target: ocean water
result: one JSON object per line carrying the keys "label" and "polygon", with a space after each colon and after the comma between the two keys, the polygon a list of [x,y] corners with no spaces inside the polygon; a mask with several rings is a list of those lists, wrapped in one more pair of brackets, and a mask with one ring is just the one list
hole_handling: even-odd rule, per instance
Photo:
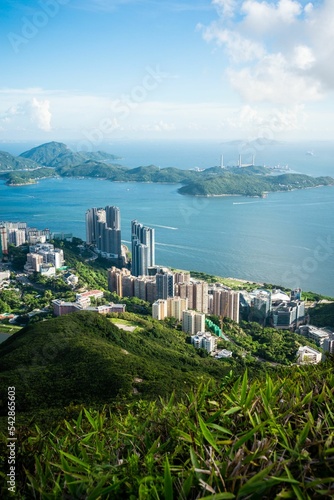
{"label": "ocean water", "polygon": [[[193,270],[292,287],[296,287],[334,296],[334,187],[325,187],[285,193],[270,193],[266,199],[240,197],[198,198],[179,195],[177,185],[159,184],[115,183],[93,179],[45,179],[35,185],[8,187],[1,180],[0,189],[0,220],[25,221],[31,226],[41,228],[49,227],[52,232],[71,232],[76,236],[85,239],[85,213],[88,208],[115,205],[121,208],[122,238],[125,243],[130,242],[130,223],[133,218],[156,229],[156,263],[179,268]],[[165,144],[159,148],[157,144],[135,144],[127,148],[119,142],[118,149],[112,147],[107,150],[123,157],[128,166],[153,163],[162,166],[175,166],[186,168],[197,166],[201,168],[219,164],[223,144],[207,143],[197,146],[197,152],[187,143]],[[296,146],[278,145],[267,147],[257,153],[257,158],[262,154],[263,163],[272,165],[287,164],[294,170],[312,175],[334,175],[332,160],[333,147],[328,143],[300,144]],[[238,155],[238,147],[232,144],[224,147],[224,164],[229,156]]]}

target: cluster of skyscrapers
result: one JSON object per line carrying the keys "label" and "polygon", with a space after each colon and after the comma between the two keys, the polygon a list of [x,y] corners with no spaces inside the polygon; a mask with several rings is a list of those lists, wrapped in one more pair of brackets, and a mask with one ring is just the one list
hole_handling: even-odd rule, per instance
{"label": "cluster of skyscrapers", "polygon": [[[97,251],[104,257],[121,261],[124,256],[124,252],[122,252],[121,233],[121,222],[120,209],[115,206],[107,206],[104,208],[91,208],[86,211],[86,242],[90,245],[94,245]],[[132,276],[147,276],[149,268],[155,265],[155,238],[154,229],[147,227],[133,219],[131,226]]]}
{"label": "cluster of skyscrapers", "polygon": [[8,254],[8,246],[13,245],[17,247],[27,242],[31,244],[44,243],[50,239],[50,233],[49,229],[39,230],[35,228],[28,227],[26,222],[8,222],[2,221],[0,224],[0,257]]}

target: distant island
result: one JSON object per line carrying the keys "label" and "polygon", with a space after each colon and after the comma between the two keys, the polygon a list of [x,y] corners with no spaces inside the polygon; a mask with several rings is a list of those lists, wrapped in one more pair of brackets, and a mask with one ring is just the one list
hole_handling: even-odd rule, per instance
{"label": "distant island", "polygon": [[284,191],[334,185],[334,179],[330,177],[313,177],[302,174],[284,173],[274,176],[271,168],[253,165],[229,167],[212,167],[202,170],[186,170],[175,168],[160,168],[154,165],[142,166],[130,169],[114,162],[120,159],[116,156],[102,151],[92,152],[73,152],[66,144],[55,142],[50,142],[31,149],[16,157],[6,152],[0,152],[0,178],[4,179],[9,186],[15,186],[34,183],[41,179],[51,177],[89,177],[118,182],[172,183],[183,185],[178,190],[179,194],[195,196],[218,196],[235,195],[264,197],[268,192]]}

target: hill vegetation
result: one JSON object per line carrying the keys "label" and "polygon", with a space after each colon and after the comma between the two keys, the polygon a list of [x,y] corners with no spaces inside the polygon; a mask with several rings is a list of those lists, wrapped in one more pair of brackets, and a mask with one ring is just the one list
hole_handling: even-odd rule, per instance
{"label": "hill vegetation", "polygon": [[40,166],[34,161],[30,159],[26,158],[16,157],[4,151],[0,151],[0,172],[6,171],[17,170],[23,170],[39,168]]}
{"label": "hill vegetation", "polygon": [[74,152],[65,144],[53,141],[36,147],[22,153],[19,158],[25,158],[33,161],[42,166],[53,167],[74,166],[89,160],[96,161],[114,161],[117,157],[108,153],[99,151],[95,152],[83,152],[85,151]]}
{"label": "hill vegetation", "polygon": [[[1,154],[5,158],[2,176],[11,185],[34,182],[35,179],[56,175],[70,177],[91,177],[105,179],[116,182],[156,182],[185,184],[178,190],[182,194],[201,196],[242,195],[247,196],[262,196],[265,192],[280,191],[286,191],[294,189],[302,189],[326,185],[334,185],[334,179],[327,177],[314,178],[306,175],[286,173],[281,175],[273,176],[270,169],[261,166],[235,167],[222,168],[218,167],[208,168],[202,171],[186,170],[175,168],[160,168],[153,165],[139,167],[130,169],[126,167],[115,163],[118,158],[114,155],[100,151],[94,152],[73,152],[64,143],[51,142],[37,147],[23,153],[17,159],[6,153],[0,153],[0,165],[1,163]],[[7,173],[11,170],[23,169],[23,163],[30,162],[30,169],[35,168],[34,175],[20,172],[17,176]],[[52,167],[52,172],[40,167]]]}
{"label": "hill vegetation", "polygon": [[[285,174],[276,176],[252,175],[245,173],[243,175],[227,172],[222,175],[213,176],[206,179],[201,179],[187,184],[179,189],[179,193],[183,194],[199,196],[213,196],[232,195],[255,196],[262,196],[265,192],[282,191],[289,191],[295,189],[302,189],[326,185],[334,185],[334,179],[327,177],[322,177],[314,178],[306,175],[296,174]],[[246,169],[239,169],[244,171]]]}
{"label": "hill vegetation", "polygon": [[[331,410],[334,386],[333,363],[329,362],[320,366],[299,368],[249,378],[247,371],[241,376],[237,376],[231,371],[217,383],[213,381],[204,381],[179,399],[174,395],[154,401],[118,402],[112,406],[106,405],[97,410],[73,407],[66,420],[46,430],[31,426],[20,428],[18,434],[18,454],[15,498],[70,499],[166,499],[195,500],[296,498],[301,500],[318,498],[331,499],[334,494],[334,418]],[[0,443],[0,455],[3,461],[7,451],[5,438]]]}
{"label": "hill vegetation", "polygon": [[310,320],[312,324],[317,326],[334,328],[334,302],[329,303],[321,303],[316,305],[316,306],[309,309]]}
{"label": "hill vegetation", "polygon": [[13,186],[23,184],[35,183],[39,179],[51,177],[57,177],[57,174],[54,169],[48,168],[39,168],[34,170],[16,171],[8,172],[5,176],[6,181],[7,185]]}
{"label": "hill vegetation", "polygon": [[[15,385],[17,389],[18,412],[53,408],[63,408],[71,404],[99,404],[111,402],[119,395],[129,398],[138,390],[142,397],[155,397],[168,394],[174,387],[177,392],[183,392],[203,376],[206,380],[210,377],[221,378],[229,367],[238,365],[234,361],[226,363],[208,358],[201,358],[192,346],[186,343],[186,335],[152,319],[128,313],[120,317],[134,322],[138,327],[138,331],[131,332],[120,329],[109,318],[90,312],[83,311],[27,326],[0,345],[1,366],[0,371],[0,414],[4,415],[6,408],[5,390],[10,385]],[[142,381],[136,384],[137,379]]]}

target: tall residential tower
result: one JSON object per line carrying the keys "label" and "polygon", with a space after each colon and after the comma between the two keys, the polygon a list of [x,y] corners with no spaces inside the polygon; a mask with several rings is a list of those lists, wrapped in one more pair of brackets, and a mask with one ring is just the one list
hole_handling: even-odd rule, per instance
{"label": "tall residential tower", "polygon": [[155,265],[155,234],[154,229],[144,226],[136,220],[131,221],[132,260],[132,276],[143,276],[148,275],[148,268]]}
{"label": "tall residential tower", "polygon": [[104,208],[92,208],[86,211],[86,242],[89,244],[94,244],[99,252],[104,256],[110,258],[117,259],[121,258],[121,233],[120,210],[118,207],[112,206],[108,206]]}

